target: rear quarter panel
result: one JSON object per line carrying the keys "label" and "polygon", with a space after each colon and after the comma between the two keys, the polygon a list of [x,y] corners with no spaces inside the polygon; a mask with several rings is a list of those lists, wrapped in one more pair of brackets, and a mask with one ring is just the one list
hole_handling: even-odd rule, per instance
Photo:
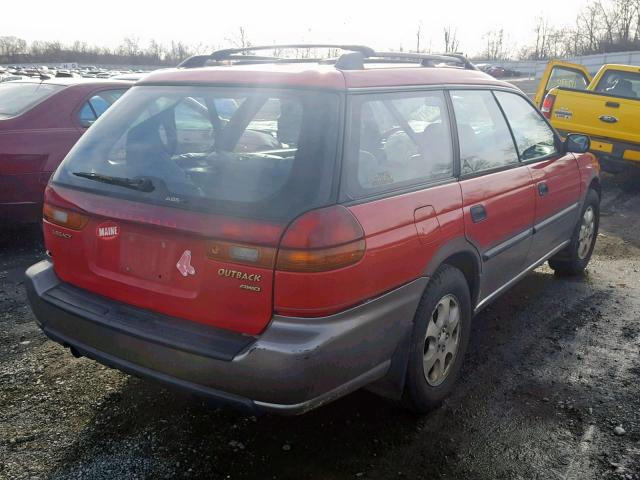
{"label": "rear quarter panel", "polygon": [[275,309],[282,314],[299,314],[305,310],[309,316],[319,316],[334,313],[380,295],[423,275],[431,261],[443,245],[456,238],[464,238],[461,191],[457,181],[444,185],[353,205],[348,208],[361,224],[365,233],[366,251],[361,261],[354,265],[330,272],[310,274],[276,272],[275,291]]}

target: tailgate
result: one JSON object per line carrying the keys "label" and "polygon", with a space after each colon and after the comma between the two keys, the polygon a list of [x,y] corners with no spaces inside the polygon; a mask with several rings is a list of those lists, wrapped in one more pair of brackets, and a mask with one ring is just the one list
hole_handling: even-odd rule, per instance
{"label": "tailgate", "polygon": [[[620,142],[640,144],[640,100],[628,99],[586,91],[579,91],[564,89],[558,89],[549,93],[557,95],[551,115],[551,123],[559,130],[570,133],[582,133],[590,136],[604,138]],[[602,148],[607,149],[605,144]]]}
{"label": "tailgate", "polygon": [[44,221],[44,229],[47,246],[53,257],[56,274],[67,283],[112,299],[174,317],[248,334],[258,334],[268,325],[272,315],[273,265],[263,266],[243,265],[219,259],[219,250],[233,244],[250,251],[246,244],[258,237],[263,244],[271,239],[276,245],[282,230],[282,226],[253,221],[184,211],[177,215],[168,208],[100,197],[86,193],[57,188],[55,194],[48,193],[56,205],[73,204],[86,214],[89,222],[78,232]]}

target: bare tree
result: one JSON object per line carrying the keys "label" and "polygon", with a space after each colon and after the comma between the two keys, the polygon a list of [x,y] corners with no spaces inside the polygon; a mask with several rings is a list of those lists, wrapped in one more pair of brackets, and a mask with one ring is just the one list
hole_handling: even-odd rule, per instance
{"label": "bare tree", "polygon": [[452,30],[450,26],[444,27],[444,33],[445,53],[454,53],[458,51],[459,42],[457,38],[457,30]]}
{"label": "bare tree", "polygon": [[[237,34],[226,40],[235,46],[235,47],[240,48],[247,48],[252,46],[252,44],[248,37],[247,33],[243,26],[239,26]],[[244,54],[249,53],[248,51]]]}
{"label": "bare tree", "polygon": [[0,57],[4,57],[10,62],[15,60],[18,56],[27,52],[27,43],[25,40],[18,38],[14,36],[4,36],[0,38]]}
{"label": "bare tree", "polygon": [[501,30],[496,30],[487,32],[484,36],[486,40],[486,49],[483,56],[488,60],[495,60],[502,59],[506,56],[504,46],[504,29],[499,29]]}

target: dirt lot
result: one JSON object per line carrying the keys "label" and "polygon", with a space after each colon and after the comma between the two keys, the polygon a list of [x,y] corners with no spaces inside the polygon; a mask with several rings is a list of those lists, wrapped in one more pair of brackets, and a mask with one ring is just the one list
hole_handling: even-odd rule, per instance
{"label": "dirt lot", "polygon": [[[324,479],[369,478],[560,479],[640,479],[640,178],[606,177],[601,233],[594,258],[586,276],[572,279],[555,277],[546,266],[538,269],[476,318],[466,365],[459,387],[441,408],[424,417],[415,417],[366,392],[360,392],[299,418],[245,417],[204,405],[195,400],[101,366],[87,359],[74,359],[67,350],[46,339],[36,327],[26,302],[21,278],[23,270],[43,255],[37,229],[5,230],[0,239],[0,477],[53,479],[196,478]],[[613,432],[618,425],[626,431],[622,436]]]}

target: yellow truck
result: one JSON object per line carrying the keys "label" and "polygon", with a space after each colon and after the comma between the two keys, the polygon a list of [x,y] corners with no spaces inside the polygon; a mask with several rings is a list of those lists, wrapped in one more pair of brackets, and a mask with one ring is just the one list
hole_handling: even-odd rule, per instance
{"label": "yellow truck", "polygon": [[591,150],[600,160],[603,169],[613,172],[619,172],[627,165],[635,165],[640,167],[640,67],[625,65],[604,65],[593,78],[584,66],[561,61],[552,61],[547,65],[536,94],[535,103],[563,137],[570,133],[580,133],[588,135],[591,141]]}

